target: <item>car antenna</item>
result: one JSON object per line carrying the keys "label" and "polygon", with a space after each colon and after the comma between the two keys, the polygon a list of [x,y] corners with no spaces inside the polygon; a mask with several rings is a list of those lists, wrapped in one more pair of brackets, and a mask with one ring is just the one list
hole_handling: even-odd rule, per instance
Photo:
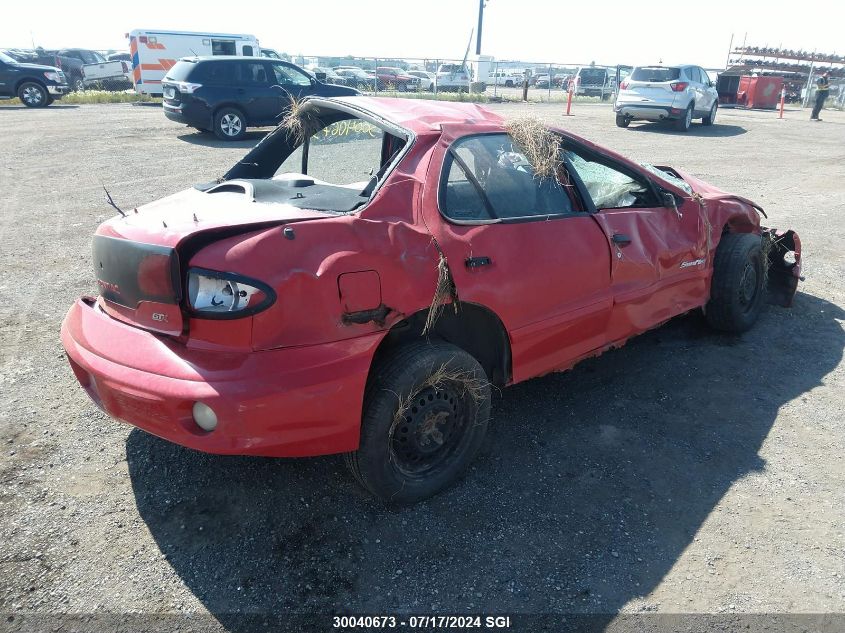
{"label": "car antenna", "polygon": [[188,49],[193,53],[193,54],[195,57],[199,57],[199,55],[191,48]]}
{"label": "car antenna", "polygon": [[126,213],[116,205],[109,193],[104,184],[103,183],[103,188],[107,197],[107,203],[120,213],[121,217],[126,217]]}

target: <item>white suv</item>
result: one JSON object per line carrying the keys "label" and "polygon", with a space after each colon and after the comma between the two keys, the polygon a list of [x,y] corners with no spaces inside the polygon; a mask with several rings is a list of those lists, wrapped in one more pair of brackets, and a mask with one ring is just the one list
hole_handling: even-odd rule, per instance
{"label": "white suv", "polygon": [[441,64],[437,71],[435,81],[437,90],[448,91],[468,92],[470,85],[470,78],[466,67],[462,64]]}
{"label": "white suv", "polygon": [[688,131],[693,118],[702,118],[702,125],[712,125],[716,116],[718,105],[718,95],[714,84],[705,70],[694,65],[666,66],[636,66],[629,77],[620,84],[614,108],[617,127],[627,127],[631,121],[639,119],[651,121],[674,120],[677,130]]}

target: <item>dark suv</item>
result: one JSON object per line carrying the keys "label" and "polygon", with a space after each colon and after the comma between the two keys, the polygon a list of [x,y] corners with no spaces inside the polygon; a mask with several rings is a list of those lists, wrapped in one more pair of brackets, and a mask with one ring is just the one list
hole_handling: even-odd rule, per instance
{"label": "dark suv", "polygon": [[243,137],[247,127],[278,125],[291,100],[313,95],[322,96],[349,96],[361,94],[353,88],[326,84],[312,77],[296,65],[284,61],[259,57],[214,56],[206,57],[183,58],[169,70],[162,83],[164,113],[170,119],[206,131],[213,131],[221,140],[237,140]]}
{"label": "dark suv", "polygon": [[64,73],[56,67],[26,63],[22,63],[0,51],[0,98],[11,98],[17,96],[26,107],[43,107],[52,103],[55,99],[59,99],[70,90]]}

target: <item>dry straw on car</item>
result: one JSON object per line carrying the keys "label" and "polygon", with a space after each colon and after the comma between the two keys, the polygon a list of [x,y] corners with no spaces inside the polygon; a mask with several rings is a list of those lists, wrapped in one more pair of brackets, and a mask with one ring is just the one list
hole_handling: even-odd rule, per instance
{"label": "dry straw on car", "polygon": [[560,153],[561,139],[549,130],[545,124],[536,117],[522,117],[508,121],[505,126],[508,133],[534,169],[535,176],[541,179],[550,179],[555,177],[560,163]]}

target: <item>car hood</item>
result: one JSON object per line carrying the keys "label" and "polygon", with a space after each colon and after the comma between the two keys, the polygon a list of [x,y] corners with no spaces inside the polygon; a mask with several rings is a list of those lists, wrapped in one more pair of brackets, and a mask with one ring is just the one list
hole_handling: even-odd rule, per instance
{"label": "car hood", "polygon": [[38,64],[24,63],[16,63],[17,67],[26,69],[30,70],[34,70],[46,72],[57,72],[62,70],[56,67]]}
{"label": "car hood", "polygon": [[137,208],[124,210],[125,216],[117,216],[101,224],[97,231],[98,235],[113,237],[162,246],[175,247],[186,239],[205,232],[245,232],[271,226],[306,220],[335,217],[335,214],[304,209],[281,203],[265,204],[254,202],[243,194],[222,192],[211,194],[192,188]]}

